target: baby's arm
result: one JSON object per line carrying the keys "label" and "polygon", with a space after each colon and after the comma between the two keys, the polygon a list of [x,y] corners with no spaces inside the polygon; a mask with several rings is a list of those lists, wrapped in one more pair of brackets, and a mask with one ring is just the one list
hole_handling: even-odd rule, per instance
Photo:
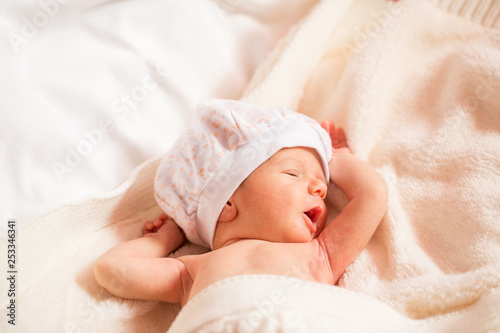
{"label": "baby's arm", "polygon": [[182,301],[182,280],[187,273],[183,263],[178,260],[164,257],[182,245],[185,237],[173,220],[162,214],[158,220],[146,222],[143,231],[144,236],[115,246],[97,260],[94,265],[94,272],[97,282],[105,288],[112,294],[121,298],[157,300],[178,303]]}
{"label": "baby's arm", "polygon": [[347,147],[344,134],[334,127],[333,123],[324,124],[322,126],[329,131],[334,148],[332,158],[329,165],[331,179],[345,194],[350,202],[343,210],[328,226],[319,236],[318,240],[327,253],[332,271],[336,280],[342,275],[345,270],[356,258],[366,246],[378,226],[386,211],[387,205],[387,188],[384,181],[372,166],[353,155]]}

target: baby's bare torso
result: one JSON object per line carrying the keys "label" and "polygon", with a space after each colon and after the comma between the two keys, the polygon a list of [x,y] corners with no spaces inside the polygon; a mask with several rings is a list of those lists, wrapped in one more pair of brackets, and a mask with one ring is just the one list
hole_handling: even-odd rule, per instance
{"label": "baby's bare torso", "polygon": [[186,266],[186,271],[182,277],[183,283],[183,295],[181,305],[185,304],[203,289],[218,281],[229,277],[246,274],[269,274],[282,275],[329,284],[334,284],[336,280],[331,271],[327,256],[316,239],[308,243],[274,243],[257,240],[242,240],[217,250],[200,255],[185,256],[177,258]]}

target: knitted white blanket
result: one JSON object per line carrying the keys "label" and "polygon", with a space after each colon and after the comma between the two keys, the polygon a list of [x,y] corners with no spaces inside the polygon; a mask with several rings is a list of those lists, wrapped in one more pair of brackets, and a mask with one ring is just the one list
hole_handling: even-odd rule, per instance
{"label": "knitted white blanket", "polygon": [[[254,103],[294,107],[319,120],[331,118],[346,127],[349,143],[355,154],[374,165],[387,182],[390,195],[388,212],[368,247],[346,272],[340,285],[355,292],[347,295],[352,303],[370,296],[385,303],[412,322],[414,331],[475,331],[482,332],[500,330],[500,204],[500,61],[500,5],[494,2],[436,1],[437,5],[407,0],[368,12],[361,27],[353,15],[343,16],[349,2],[323,0],[283,42],[256,74],[243,99]],[[167,330],[180,309],[177,305],[153,302],[122,300],[113,297],[97,285],[92,275],[92,263],[98,256],[117,243],[139,236],[142,222],[160,213],[154,199],[152,182],[159,159],[153,159],[138,167],[125,184],[108,194],[61,207],[18,231],[20,262],[17,299],[22,308],[18,315],[28,317],[17,328],[24,332],[158,332]],[[367,310],[347,308],[334,316],[362,319]],[[185,246],[178,253],[197,253],[205,250],[194,246]],[[7,302],[1,301],[1,325],[5,324]],[[341,196],[334,193],[336,206],[341,206]],[[8,294],[2,282],[1,296]],[[379,324],[392,319],[383,317]]]}

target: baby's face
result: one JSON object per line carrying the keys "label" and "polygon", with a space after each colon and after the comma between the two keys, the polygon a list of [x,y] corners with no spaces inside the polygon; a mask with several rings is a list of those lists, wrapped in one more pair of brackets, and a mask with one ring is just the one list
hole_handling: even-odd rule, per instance
{"label": "baby's face", "polygon": [[319,235],[326,225],[327,211],[324,201],[327,189],[326,181],[319,156],[315,149],[297,147],[280,150],[255,170],[251,174],[237,190],[235,194],[239,202],[239,209],[251,216],[253,225],[260,238],[268,241],[293,243],[310,241]]}

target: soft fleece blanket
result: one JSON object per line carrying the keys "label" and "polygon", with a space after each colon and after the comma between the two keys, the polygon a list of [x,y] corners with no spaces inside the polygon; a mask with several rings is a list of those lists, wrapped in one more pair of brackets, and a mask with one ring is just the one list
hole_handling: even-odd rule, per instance
{"label": "soft fleece blanket", "polygon": [[[413,318],[427,318],[456,311],[463,311],[486,295],[495,294],[498,300],[500,281],[500,95],[500,34],[498,22],[490,28],[484,27],[486,12],[481,14],[475,23],[442,10],[426,2],[402,1],[378,17],[380,24],[375,28],[367,23],[362,42],[353,51],[349,62],[339,81],[327,72],[337,61],[338,51],[330,49],[311,77],[300,105],[300,111],[313,113],[318,118],[333,117],[346,127],[349,144],[355,154],[375,166],[386,180],[390,195],[388,211],[367,249],[348,269],[340,282],[341,286],[374,296]],[[500,318],[498,307],[485,313],[485,318],[476,318],[477,323],[488,322],[490,314]],[[477,8],[470,8],[472,2],[468,2],[463,11],[480,13],[482,8],[477,2]],[[489,326],[478,326],[485,330],[493,328]],[[340,53],[348,52],[344,46]]]}
{"label": "soft fleece blanket", "polygon": [[[406,0],[376,11],[366,23],[349,34],[350,22],[340,20],[337,2],[325,0],[319,3],[303,23],[284,40],[256,74],[244,97],[247,101],[265,105],[294,107],[317,119],[332,118],[346,128],[349,143],[354,153],[374,165],[387,182],[390,194],[388,211],[368,247],[348,269],[339,284],[350,291],[347,296],[352,304],[370,298],[389,306],[399,315],[415,323],[412,330],[423,332],[432,327],[434,331],[496,331],[500,329],[500,225],[499,221],[500,139],[500,98],[497,92],[500,85],[500,63],[499,6],[494,2],[418,2]],[[153,159],[139,166],[124,185],[110,193],[62,207],[19,231],[19,253],[23,253],[22,274],[18,283],[18,301],[29,321],[22,321],[21,331],[72,332],[104,332],[165,331],[179,311],[179,306],[163,303],[121,300],[114,298],[96,284],[91,271],[92,261],[113,245],[138,236],[143,221],[160,213],[152,194],[152,181],[159,159]],[[354,309],[347,307],[333,317],[363,320],[367,308]],[[332,210],[341,209],[343,202],[341,194],[332,191]],[[204,252],[201,248],[187,245],[176,254]],[[378,318],[380,324],[395,318],[386,316]],[[2,283],[2,295],[6,294]]]}

